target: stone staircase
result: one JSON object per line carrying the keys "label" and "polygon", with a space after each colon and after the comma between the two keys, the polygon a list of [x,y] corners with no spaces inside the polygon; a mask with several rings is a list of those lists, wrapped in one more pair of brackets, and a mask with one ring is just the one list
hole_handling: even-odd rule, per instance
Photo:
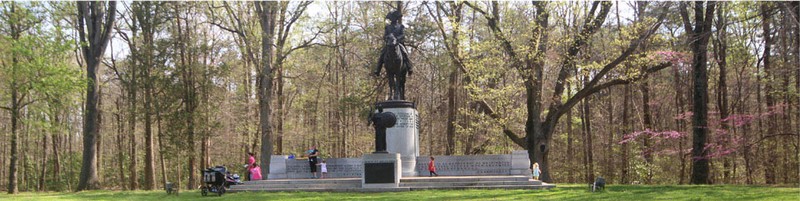
{"label": "stone staircase", "polygon": [[270,180],[250,181],[246,181],[241,185],[232,185],[228,192],[253,191],[309,191],[313,192],[318,191],[343,191],[341,192],[358,191],[361,187],[361,178],[333,178],[329,179],[284,179]]}
{"label": "stone staircase", "polygon": [[342,178],[320,179],[288,179],[249,181],[242,185],[235,185],[231,187],[230,192],[254,191],[313,191],[340,192],[374,192],[397,191],[422,190],[445,189],[547,189],[555,187],[555,185],[544,183],[540,181],[531,179],[526,176],[442,176],[438,177],[405,177],[400,180],[399,188],[361,188],[361,178]]}
{"label": "stone staircase", "polygon": [[537,180],[533,180],[525,176],[442,176],[438,177],[413,177],[401,178],[400,183],[400,187],[407,187],[413,190],[442,189],[535,189],[552,188],[556,186],[552,184],[547,184]]}

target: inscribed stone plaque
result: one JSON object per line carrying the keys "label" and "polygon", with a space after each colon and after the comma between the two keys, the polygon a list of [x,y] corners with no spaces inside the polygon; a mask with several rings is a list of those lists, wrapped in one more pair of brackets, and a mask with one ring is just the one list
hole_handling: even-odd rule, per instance
{"label": "inscribed stone plaque", "polygon": [[395,179],[395,173],[394,175],[395,168],[394,163],[364,163],[364,182],[368,184],[385,183],[394,183]]}

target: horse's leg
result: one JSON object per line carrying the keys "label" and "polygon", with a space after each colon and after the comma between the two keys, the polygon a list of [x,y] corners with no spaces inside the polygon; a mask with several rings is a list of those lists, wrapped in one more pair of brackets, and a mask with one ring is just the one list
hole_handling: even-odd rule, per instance
{"label": "horse's leg", "polygon": [[400,75],[399,74],[395,74],[394,77],[396,83],[395,85],[395,89],[394,100],[402,100],[401,93],[402,93],[401,88],[400,78],[399,80]]}
{"label": "horse's leg", "polygon": [[399,95],[401,100],[405,100],[405,86],[406,78],[404,75],[404,73],[402,74],[397,75],[399,84],[398,85]]}
{"label": "horse's leg", "polygon": [[397,86],[395,74],[391,73],[387,75],[387,76],[389,84],[389,100],[395,100],[395,96],[397,92],[396,88]]}
{"label": "horse's leg", "polygon": [[402,84],[400,81],[400,75],[395,73],[394,78],[396,82],[395,89],[394,100],[402,100],[402,92],[401,90]]}

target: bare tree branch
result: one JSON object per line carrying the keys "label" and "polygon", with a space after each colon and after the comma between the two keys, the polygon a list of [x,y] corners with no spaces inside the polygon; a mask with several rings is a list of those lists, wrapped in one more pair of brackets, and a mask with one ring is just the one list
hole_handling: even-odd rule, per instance
{"label": "bare tree branch", "polygon": [[[582,100],[591,95],[605,89],[613,86],[618,85],[628,84],[645,78],[649,75],[672,65],[672,63],[661,63],[649,68],[642,73],[633,78],[629,79],[619,78],[600,84],[596,86],[588,86],[584,88],[579,91],[573,96],[568,99],[560,108],[550,113],[554,116],[548,115],[547,121],[553,121],[561,117],[575,105]],[[595,79],[599,78],[596,75]]]}

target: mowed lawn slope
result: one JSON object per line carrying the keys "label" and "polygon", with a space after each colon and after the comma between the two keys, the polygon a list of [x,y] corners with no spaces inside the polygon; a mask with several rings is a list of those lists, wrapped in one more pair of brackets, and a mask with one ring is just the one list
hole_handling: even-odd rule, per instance
{"label": "mowed lawn slope", "polygon": [[166,195],[163,191],[90,191],[75,193],[21,193],[17,195],[0,194],[0,200],[70,200],[81,201],[104,200],[118,201],[127,200],[155,200],[159,201],[182,200],[403,200],[434,200],[438,201],[449,200],[570,200],[734,200],[800,200],[800,188],[793,187],[715,185],[708,186],[700,185],[676,185],[672,186],[658,185],[653,186],[641,185],[611,185],[605,192],[591,193],[585,185],[570,184],[559,184],[556,188],[549,190],[439,190],[377,193],[339,193],[317,192],[280,192],[276,193],[258,192],[232,193],[226,194],[221,197],[214,196],[202,197],[198,191],[182,191],[179,196]]}

